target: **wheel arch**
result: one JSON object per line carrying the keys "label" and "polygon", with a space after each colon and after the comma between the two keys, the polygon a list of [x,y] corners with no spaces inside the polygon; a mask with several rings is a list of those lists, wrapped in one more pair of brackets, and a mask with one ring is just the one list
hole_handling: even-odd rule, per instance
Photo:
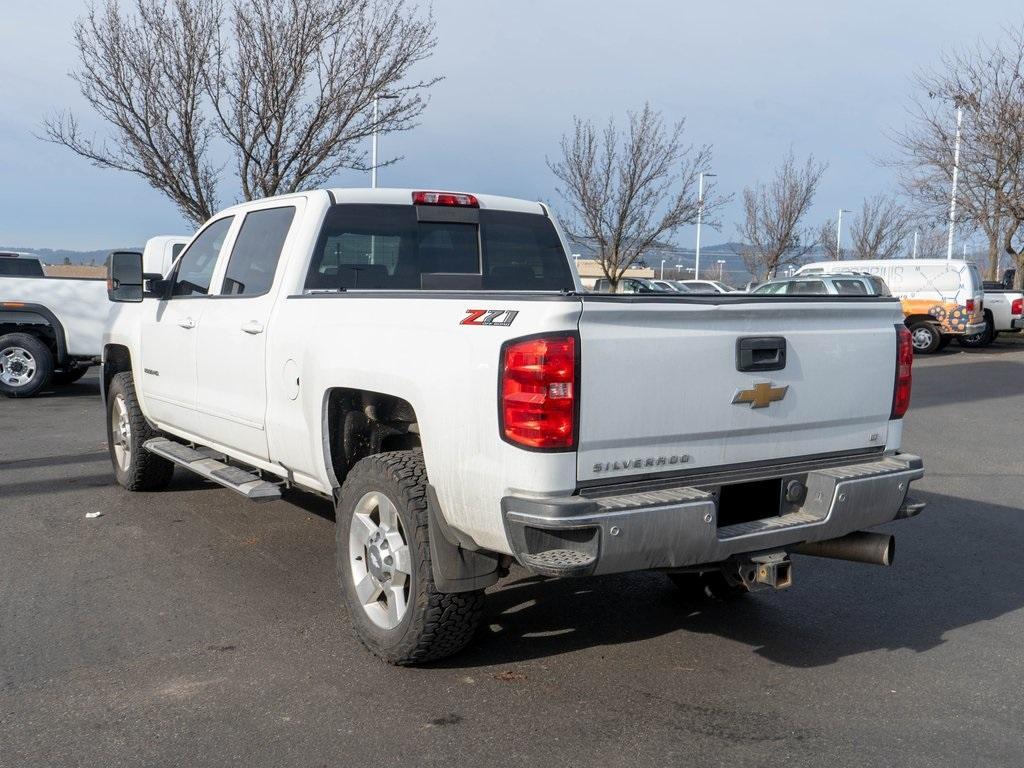
{"label": "wheel arch", "polygon": [[103,366],[101,381],[101,397],[106,402],[106,395],[113,377],[119,373],[133,371],[131,353],[127,346],[119,344],[106,344],[103,350]]}
{"label": "wheel arch", "polygon": [[48,345],[54,353],[55,366],[59,367],[67,362],[68,357],[65,331],[62,324],[53,312],[43,305],[31,303],[15,302],[0,302],[0,335],[13,332],[26,333],[35,336]]}
{"label": "wheel arch", "polygon": [[422,447],[419,430],[419,422],[414,407],[408,400],[392,394],[356,388],[334,387],[324,393],[322,409],[322,429],[323,455],[327,476],[334,490],[340,488],[348,472],[362,458],[384,452]]}
{"label": "wheel arch", "polygon": [[940,328],[941,333],[941,324],[936,318],[929,314],[915,314],[906,317],[904,323],[909,328],[921,322],[927,322]]}

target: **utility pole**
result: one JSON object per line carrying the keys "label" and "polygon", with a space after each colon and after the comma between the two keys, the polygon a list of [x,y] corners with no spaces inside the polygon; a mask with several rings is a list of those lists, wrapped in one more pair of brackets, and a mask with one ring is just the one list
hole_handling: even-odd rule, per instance
{"label": "utility pole", "polygon": [[957,188],[961,139],[961,131],[963,111],[961,106],[957,103],[957,109],[956,132],[954,154],[954,162],[952,175],[951,198],[949,220],[949,227],[947,247],[947,260],[952,259],[955,221]]}
{"label": "utility pole", "polygon": [[695,267],[694,279],[699,279],[701,236],[701,230],[702,216],[704,205],[704,177],[713,178],[718,174],[700,172],[699,177],[698,206],[696,228]]}
{"label": "utility pole", "polygon": [[371,140],[371,188],[377,188],[377,169],[378,147],[378,134],[377,125],[379,114],[378,103],[380,99],[392,100],[398,97],[388,93],[383,93],[374,97],[372,118],[373,122],[373,128]]}

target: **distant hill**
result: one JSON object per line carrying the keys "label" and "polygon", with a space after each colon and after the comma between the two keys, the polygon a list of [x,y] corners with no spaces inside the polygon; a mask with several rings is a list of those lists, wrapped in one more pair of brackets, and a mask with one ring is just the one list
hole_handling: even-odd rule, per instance
{"label": "distant hill", "polygon": [[101,266],[105,263],[108,254],[113,250],[142,250],[139,246],[88,251],[80,251],[63,249],[34,248],[23,246],[0,246],[0,251],[19,252],[39,259],[45,265],[59,265],[63,264]]}

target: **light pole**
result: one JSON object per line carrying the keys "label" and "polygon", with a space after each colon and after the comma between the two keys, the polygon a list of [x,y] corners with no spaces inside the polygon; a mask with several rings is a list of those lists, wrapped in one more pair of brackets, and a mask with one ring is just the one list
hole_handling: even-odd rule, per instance
{"label": "light pole", "polygon": [[958,102],[957,107],[957,116],[953,171],[952,175],[951,196],[948,239],[947,244],[947,260],[951,260],[953,247],[958,173],[961,139],[961,131],[963,111],[961,106]]}
{"label": "light pole", "polygon": [[694,279],[699,279],[701,232],[702,215],[704,206],[704,178],[714,178],[718,174],[700,172],[699,177],[698,206],[696,228],[696,238]]}
{"label": "light pole", "polygon": [[664,280],[664,267],[666,262],[666,258],[661,260],[660,273],[660,278],[658,278]]}
{"label": "light pole", "polygon": [[727,261],[720,259],[716,261],[719,267],[719,282],[723,281],[723,275],[724,265]]}
{"label": "light pole", "polygon": [[836,251],[837,260],[841,260],[841,237],[842,219],[843,213],[850,213],[851,211],[840,208],[838,212],[837,229],[836,243],[837,247],[837,253]]}
{"label": "light pole", "polygon": [[914,234],[912,254],[912,260],[917,258],[918,247],[919,231],[915,230]]}
{"label": "light pole", "polygon": [[682,276],[682,271],[685,265],[683,264],[675,264],[676,274],[676,279],[680,279]]}
{"label": "light pole", "polygon": [[377,168],[378,146],[378,128],[377,124],[379,115],[378,103],[380,99],[393,100],[398,98],[395,94],[381,93],[374,97],[373,102],[373,128],[371,140],[371,188],[377,188]]}

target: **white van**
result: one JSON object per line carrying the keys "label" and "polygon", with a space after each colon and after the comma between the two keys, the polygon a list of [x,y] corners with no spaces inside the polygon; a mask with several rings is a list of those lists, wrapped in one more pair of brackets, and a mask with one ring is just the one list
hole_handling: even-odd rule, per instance
{"label": "white van", "polygon": [[980,272],[974,264],[961,260],[931,259],[888,259],[884,260],[846,260],[817,262],[805,265],[796,271],[797,276],[816,273],[861,272],[882,277],[893,296],[900,298],[907,326],[911,331],[914,349],[917,353],[932,353],[944,347],[952,338],[980,333],[985,329],[983,309],[983,287]]}

